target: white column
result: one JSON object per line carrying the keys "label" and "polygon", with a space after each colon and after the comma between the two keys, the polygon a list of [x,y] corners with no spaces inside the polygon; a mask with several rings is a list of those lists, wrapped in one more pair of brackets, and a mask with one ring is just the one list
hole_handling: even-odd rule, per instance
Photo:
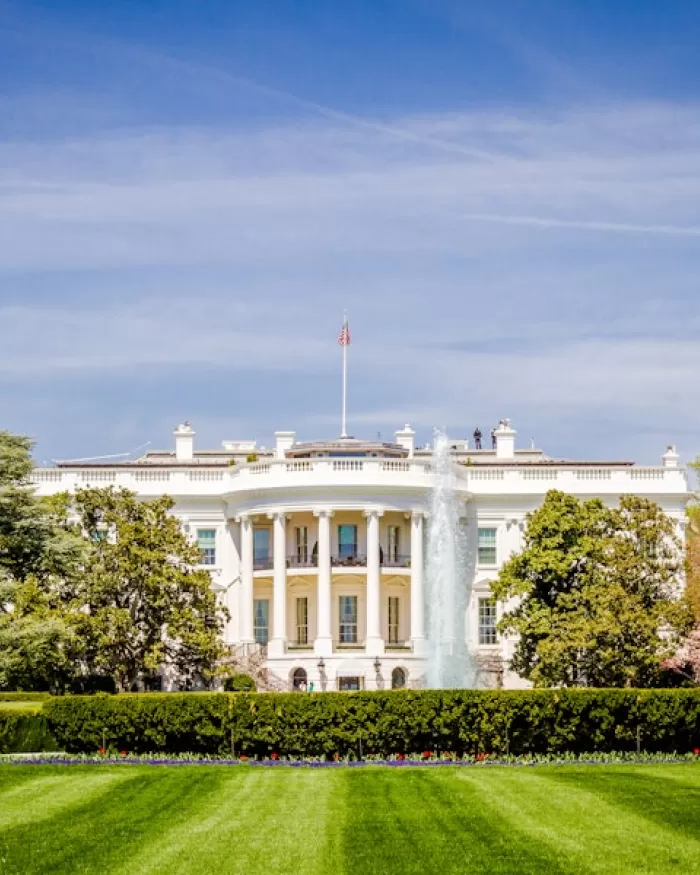
{"label": "white column", "polygon": [[384,640],[381,633],[381,622],[380,585],[381,579],[379,533],[379,518],[383,513],[375,508],[364,512],[367,519],[367,564],[366,605],[367,611],[365,649],[367,655],[376,656],[384,653]]}
{"label": "white column", "polygon": [[[236,542],[235,522],[228,520],[224,529],[222,553],[222,578],[226,587],[224,598],[224,603],[229,613],[229,619],[226,625],[225,641],[226,645],[237,643],[240,638],[239,618],[240,610],[240,558]],[[234,583],[238,581],[239,585],[234,588]]]}
{"label": "white column", "polygon": [[253,526],[251,518],[247,514],[238,518],[241,530],[241,579],[239,612],[240,616],[240,639],[242,644],[254,644],[253,616],[254,612],[253,558]]}
{"label": "white column", "polygon": [[423,528],[424,512],[416,511],[412,513],[411,526],[411,640],[414,653],[418,655],[423,655],[425,648],[424,610],[424,595],[423,586],[424,568],[423,545]]}
{"label": "white column", "polygon": [[329,510],[318,510],[313,513],[318,519],[318,580],[317,603],[317,633],[314,645],[314,652],[319,655],[328,656],[332,654],[331,610],[331,561],[330,538],[330,522],[333,512]]}
{"label": "white column", "polygon": [[286,629],[286,514],[280,510],[268,515],[273,521],[273,634],[268,651],[270,656],[283,656],[285,652],[287,636]]}

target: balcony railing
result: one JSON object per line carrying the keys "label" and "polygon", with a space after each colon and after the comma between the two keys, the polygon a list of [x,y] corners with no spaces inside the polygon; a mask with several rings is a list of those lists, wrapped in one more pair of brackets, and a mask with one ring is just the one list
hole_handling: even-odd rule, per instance
{"label": "balcony railing", "polygon": [[398,554],[390,555],[385,553],[382,559],[382,564],[384,567],[395,568],[410,568],[411,562],[410,554]]}
{"label": "balcony railing", "polygon": [[357,555],[349,556],[334,555],[331,559],[331,564],[334,566],[347,567],[365,567],[367,564],[367,556]]}
{"label": "balcony railing", "polygon": [[293,568],[318,567],[318,559],[317,555],[306,555],[297,553],[290,556],[286,557],[286,564],[288,568]]}
{"label": "balcony railing", "polygon": [[273,569],[273,559],[270,555],[266,557],[255,557],[253,563],[253,567],[255,571]]}

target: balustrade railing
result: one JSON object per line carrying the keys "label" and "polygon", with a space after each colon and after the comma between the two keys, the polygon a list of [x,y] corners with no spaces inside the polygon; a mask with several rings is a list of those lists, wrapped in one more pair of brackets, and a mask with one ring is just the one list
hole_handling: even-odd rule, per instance
{"label": "balustrade railing", "polygon": [[273,558],[270,556],[267,557],[256,557],[253,562],[253,567],[255,571],[273,569]]}
{"label": "balustrade railing", "polygon": [[333,566],[346,567],[363,567],[367,565],[367,557],[362,555],[347,556],[333,555],[331,559],[331,563]]}
{"label": "balustrade railing", "polygon": [[288,568],[299,568],[318,567],[318,559],[317,555],[292,554],[294,555],[286,557],[286,564]]}
{"label": "balustrade railing", "polygon": [[398,554],[390,555],[385,553],[382,558],[381,561],[382,566],[389,568],[409,568],[411,564],[411,559],[410,555],[402,554]]}

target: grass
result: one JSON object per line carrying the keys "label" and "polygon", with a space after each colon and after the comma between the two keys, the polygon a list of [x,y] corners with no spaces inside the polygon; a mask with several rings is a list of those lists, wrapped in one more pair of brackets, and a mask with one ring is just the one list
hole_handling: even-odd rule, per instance
{"label": "grass", "polygon": [[140,875],[155,873],[275,875],[343,875],[463,875],[469,873],[551,873],[555,875],[610,873],[700,873],[700,764],[652,766],[397,769],[377,767],[327,770],[204,766],[0,766],[0,873],[92,873]]}

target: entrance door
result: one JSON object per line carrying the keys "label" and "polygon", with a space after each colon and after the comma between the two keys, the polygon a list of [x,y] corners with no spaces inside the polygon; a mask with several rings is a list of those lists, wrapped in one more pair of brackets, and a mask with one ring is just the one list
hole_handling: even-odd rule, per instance
{"label": "entrance door", "polygon": [[341,691],[358,691],[362,689],[362,677],[340,677],[338,680],[338,689]]}

